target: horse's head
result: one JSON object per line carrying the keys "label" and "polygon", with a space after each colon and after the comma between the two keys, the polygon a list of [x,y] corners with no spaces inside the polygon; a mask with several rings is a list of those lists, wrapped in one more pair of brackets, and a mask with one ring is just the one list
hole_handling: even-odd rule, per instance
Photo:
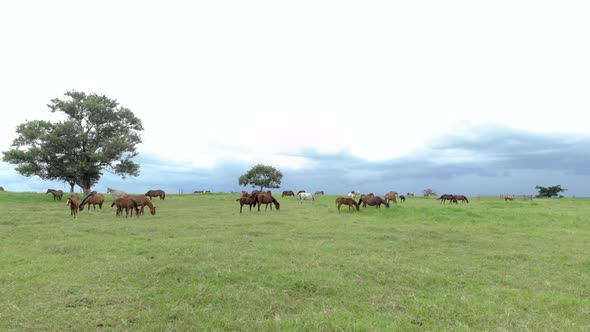
{"label": "horse's head", "polygon": [[154,206],[150,207],[150,213],[153,215],[157,214],[156,213],[156,208],[157,207]]}

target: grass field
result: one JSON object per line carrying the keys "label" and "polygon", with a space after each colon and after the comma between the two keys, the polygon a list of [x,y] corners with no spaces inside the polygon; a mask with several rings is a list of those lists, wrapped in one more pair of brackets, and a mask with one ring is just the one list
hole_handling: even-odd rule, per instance
{"label": "grass field", "polygon": [[109,194],[102,210],[80,212],[74,220],[64,202],[54,202],[50,194],[0,192],[0,330],[140,330],[144,331],[251,330],[590,330],[590,200],[565,199],[503,202],[499,197],[472,198],[469,204],[442,205],[434,198],[415,197],[388,209],[362,208],[360,212],[350,212],[344,205],[339,215],[334,204],[335,196],[317,197],[315,204],[300,204],[296,198],[279,198],[282,210],[239,213],[238,194],[168,195],[165,201],[155,200],[158,214],[129,218],[116,218]]}

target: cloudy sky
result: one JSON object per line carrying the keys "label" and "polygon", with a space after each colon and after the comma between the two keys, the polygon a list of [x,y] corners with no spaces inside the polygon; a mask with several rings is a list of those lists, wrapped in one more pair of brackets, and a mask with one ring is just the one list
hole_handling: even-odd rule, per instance
{"label": "cloudy sky", "polygon": [[[59,1],[16,1],[0,3],[0,110],[0,151],[10,150],[17,125],[27,120],[58,119],[45,105],[70,90],[104,94],[130,109],[143,120],[144,130],[137,160],[142,166],[140,177],[125,180],[106,173],[95,189],[103,191],[110,187],[136,192],[159,188],[172,192],[201,190],[241,191],[237,178],[258,162],[274,166],[284,173],[282,189],[345,193],[351,190],[385,192],[390,190],[422,192],[426,187],[442,192],[489,195],[506,193],[536,194],[535,185],[566,187],[566,196],[590,196],[590,42],[590,4],[586,1],[293,1],[109,1],[91,2]],[[48,186],[66,188],[63,184],[21,177],[11,165],[0,161],[0,185],[12,191],[44,191]]]}

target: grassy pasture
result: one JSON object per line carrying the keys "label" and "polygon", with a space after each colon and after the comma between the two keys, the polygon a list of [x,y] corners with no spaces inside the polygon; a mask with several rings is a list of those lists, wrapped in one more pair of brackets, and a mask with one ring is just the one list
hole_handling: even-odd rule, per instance
{"label": "grassy pasture", "polygon": [[249,212],[247,206],[240,216],[235,194],[167,195],[165,202],[155,199],[158,215],[117,219],[109,195],[102,210],[81,211],[76,219],[70,217],[66,201],[54,202],[50,194],[0,192],[0,331],[9,330],[399,330],[590,330],[590,200],[565,199],[503,202],[499,197],[472,198],[469,204],[441,205],[436,199],[417,197],[389,209],[361,208],[361,212],[350,212],[345,205],[339,215],[334,204],[335,196],[317,196],[315,204],[300,204],[296,198],[279,198],[281,211]]}

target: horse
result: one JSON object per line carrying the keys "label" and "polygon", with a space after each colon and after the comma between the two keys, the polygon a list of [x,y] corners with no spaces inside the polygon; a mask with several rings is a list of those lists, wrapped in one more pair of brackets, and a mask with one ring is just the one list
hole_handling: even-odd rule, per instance
{"label": "horse", "polygon": [[353,199],[349,197],[339,197],[336,199],[336,203],[338,210],[339,214],[341,205],[348,205],[349,211],[351,207],[356,207],[357,211],[361,211],[360,210],[358,203]]}
{"label": "horse", "polygon": [[390,191],[389,193],[385,194],[385,200],[386,202],[393,201],[394,204],[397,204],[397,200],[396,197],[398,194],[398,193],[394,191]]}
{"label": "horse", "polygon": [[75,196],[70,196],[67,201],[66,206],[70,206],[71,216],[76,217],[78,212],[78,208],[79,202],[78,198]]}
{"label": "horse", "polygon": [[460,200],[463,202],[461,203],[469,203],[469,202],[466,196],[462,195],[453,195],[453,202],[457,204],[457,201]]}
{"label": "horse", "polygon": [[162,190],[150,190],[146,192],[145,196],[146,196],[150,198],[151,201],[152,197],[160,197],[160,200],[164,200],[166,195],[165,196],[165,192]]}
{"label": "horse", "polygon": [[83,211],[85,205],[87,204],[88,206],[88,210],[90,210],[90,205],[92,204],[95,210],[97,204],[101,210],[104,200],[104,195],[100,193],[97,193],[93,191],[92,193],[85,197],[82,201],[79,206],[79,211]]}
{"label": "horse", "polygon": [[415,192],[407,192],[406,196],[411,197],[415,196],[414,193]]}
{"label": "horse", "polygon": [[400,197],[400,200],[403,204],[405,202],[406,198],[406,197],[407,196],[403,195],[398,196]]}
{"label": "horse", "polygon": [[514,199],[513,195],[504,195],[504,198],[505,202],[508,201],[512,201]]}
{"label": "horse", "polygon": [[53,195],[54,201],[57,200],[62,200],[63,192],[62,190],[48,189],[47,190],[46,194],[51,193]]}
{"label": "horse", "polygon": [[388,208],[390,207],[389,203],[382,199],[381,197],[377,196],[362,195],[360,199],[359,200],[358,205],[359,205],[363,204],[363,208],[367,206],[365,205],[376,206],[376,208],[380,208],[381,204],[383,204]]}
{"label": "horse", "polygon": [[300,193],[304,193],[307,191],[303,190],[299,190],[296,195],[299,195]]}
{"label": "horse", "polygon": [[316,195],[324,195],[324,191],[317,191],[313,194]]}
{"label": "horse", "polygon": [[110,188],[107,188],[107,192],[111,194],[115,199],[128,195],[128,193],[122,190],[118,190]]}
{"label": "horse", "polygon": [[240,213],[242,213],[243,204],[244,205],[248,205],[251,213],[252,205],[256,206],[257,202],[257,196],[259,196],[255,193],[249,195],[246,193],[244,193],[241,198],[235,200],[239,202],[240,202]]}
{"label": "horse", "polygon": [[117,207],[116,216],[122,216],[123,210],[125,210],[126,216],[127,217],[129,216],[129,212],[131,212],[132,217],[134,208],[136,212],[136,216],[140,215],[139,214],[139,209],[137,203],[129,196],[125,196],[123,197],[118,198],[111,204],[111,208],[112,207],[116,205]]}
{"label": "horse", "polygon": [[259,192],[257,193],[257,197],[258,211],[260,211],[260,208],[261,204],[265,204],[265,212],[269,204],[272,212],[272,204],[274,203],[277,211],[278,210],[280,209],[280,204],[272,195],[271,191],[266,191],[268,192]]}
{"label": "horse", "polygon": [[313,205],[314,200],[315,200],[313,195],[311,193],[307,193],[303,192],[305,193],[299,193],[298,195],[300,198],[300,204],[304,202],[305,201],[311,201]]}
{"label": "horse", "polygon": [[151,201],[151,199],[149,199],[144,195],[129,195],[128,197],[132,199],[136,204],[137,205],[136,214],[137,216],[145,214],[144,213],[144,207],[147,205],[150,209],[151,216],[156,214],[156,208]]}
{"label": "horse", "polygon": [[0,186],[0,191],[4,191],[5,190],[4,187]]}
{"label": "horse", "polygon": [[355,191],[350,191],[352,192],[348,193],[348,197],[354,199],[359,195],[362,193]]}
{"label": "horse", "polygon": [[283,191],[281,196],[283,197],[288,196],[295,196],[294,192],[291,190],[286,190],[288,191]]}
{"label": "horse", "polygon": [[443,203],[444,204],[446,200],[448,200],[452,202],[454,197],[453,195],[449,194],[444,194],[442,195],[437,199],[442,201],[439,203]]}

